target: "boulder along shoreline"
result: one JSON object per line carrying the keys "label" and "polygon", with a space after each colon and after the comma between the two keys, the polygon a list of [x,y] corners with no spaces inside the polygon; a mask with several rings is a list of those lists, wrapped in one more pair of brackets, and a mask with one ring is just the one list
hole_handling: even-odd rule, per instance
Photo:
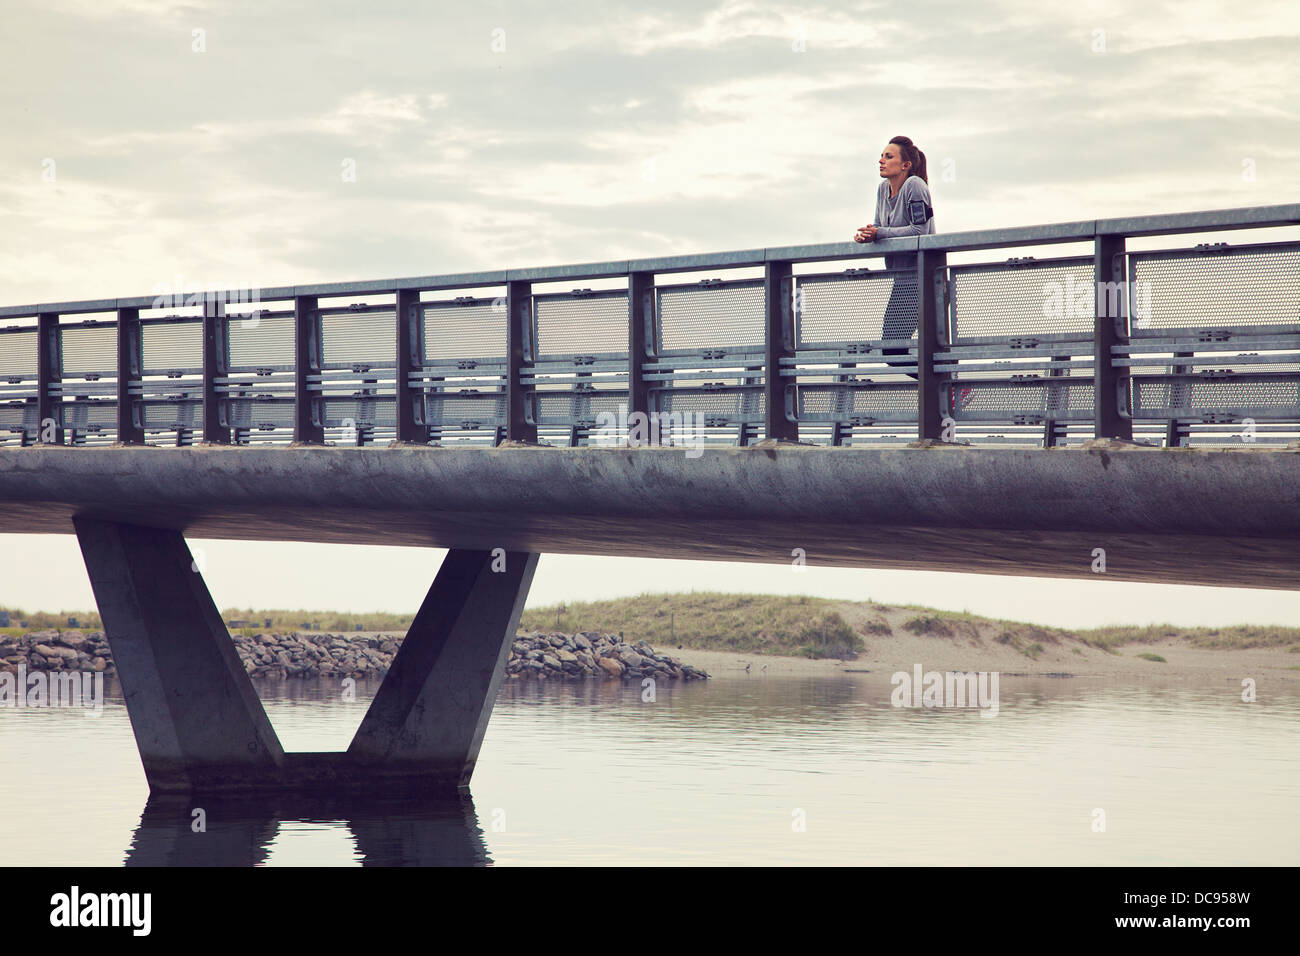
{"label": "boulder along shoreline", "polygon": [[[625,642],[620,634],[519,632],[512,642],[506,670],[508,680],[656,679],[707,680],[708,673],[657,652],[645,641]],[[328,633],[294,632],[231,636],[244,670],[252,677],[274,679],[328,677],[374,678],[386,674],[403,640],[402,634],[352,635]],[[21,664],[31,671],[76,671],[116,673],[110,646],[102,631],[44,630],[13,637],[0,637],[0,669],[16,674]]]}

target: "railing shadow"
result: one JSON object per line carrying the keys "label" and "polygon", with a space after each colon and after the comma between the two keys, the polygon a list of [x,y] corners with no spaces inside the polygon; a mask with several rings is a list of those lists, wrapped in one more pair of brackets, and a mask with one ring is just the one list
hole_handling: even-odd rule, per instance
{"label": "railing shadow", "polygon": [[[489,866],[491,862],[470,796],[430,799],[393,798],[351,794],[324,795],[287,793],[258,797],[150,797],[145,806],[123,864],[127,866],[168,866],[245,867],[265,864],[283,822],[336,823],[346,827],[355,842],[355,858],[364,866]],[[203,810],[201,829],[197,824],[195,810]]]}

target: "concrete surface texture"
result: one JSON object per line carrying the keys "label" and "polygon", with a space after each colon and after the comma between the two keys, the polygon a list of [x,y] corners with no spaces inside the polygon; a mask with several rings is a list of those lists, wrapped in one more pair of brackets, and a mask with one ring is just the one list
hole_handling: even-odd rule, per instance
{"label": "concrete surface texture", "polygon": [[1106,574],[1113,579],[1293,589],[1300,573],[1300,448],[1158,449],[1102,439],[1083,448],[1021,449],[941,445],[882,449],[821,447],[780,443],[707,450],[696,459],[672,448],[444,448],[424,446],[320,447],[197,446],[188,448],[39,446],[0,450],[0,532],[71,533],[74,515],[181,531],[189,537],[335,542],[791,563],[793,550],[802,548],[808,564],[1076,577],[1093,576],[1094,549],[1106,549]]}

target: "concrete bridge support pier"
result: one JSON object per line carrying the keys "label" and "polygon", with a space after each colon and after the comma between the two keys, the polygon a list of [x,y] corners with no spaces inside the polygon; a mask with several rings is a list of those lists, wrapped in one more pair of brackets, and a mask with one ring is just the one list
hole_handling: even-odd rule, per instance
{"label": "concrete bridge support pier", "polygon": [[74,523],[125,697],[151,793],[244,793],[338,789],[418,795],[454,793],[468,784],[537,562],[536,553],[450,550],[349,751],[337,753],[285,753],[272,727],[181,533],[78,516]]}
{"label": "concrete bridge support pier", "polygon": [[538,554],[450,550],[440,570],[348,750],[347,758],[354,771],[365,776],[431,778],[444,785],[465,786],[470,780],[538,560]]}

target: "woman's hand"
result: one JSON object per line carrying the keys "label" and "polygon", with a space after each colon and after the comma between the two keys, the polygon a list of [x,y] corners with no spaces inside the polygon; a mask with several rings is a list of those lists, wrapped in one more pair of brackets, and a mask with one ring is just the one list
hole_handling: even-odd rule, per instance
{"label": "woman's hand", "polygon": [[854,236],[854,241],[861,243],[874,241],[877,233],[877,227],[873,225],[869,225],[858,228]]}

